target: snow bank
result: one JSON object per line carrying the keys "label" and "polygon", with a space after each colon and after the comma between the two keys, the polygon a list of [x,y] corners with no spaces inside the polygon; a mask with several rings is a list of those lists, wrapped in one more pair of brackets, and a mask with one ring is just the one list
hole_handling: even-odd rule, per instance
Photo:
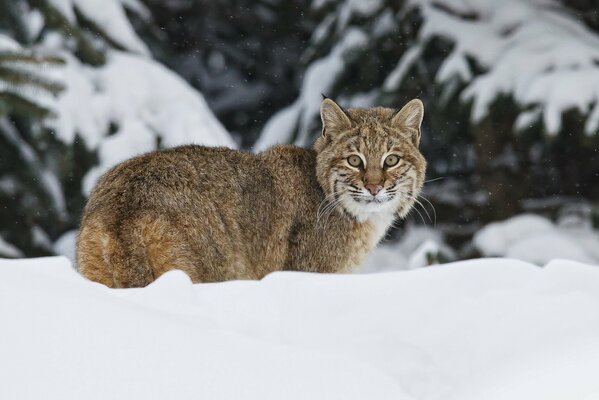
{"label": "snow bank", "polygon": [[160,398],[195,399],[409,399],[413,400],[554,399],[580,400],[596,398],[599,393],[599,269],[574,262],[555,261],[542,268],[509,259],[491,259],[457,263],[412,271],[364,275],[328,275],[283,272],[272,274],[261,281],[242,281],[193,285],[184,273],[172,270],[145,289],[112,290],[79,277],[65,257],[0,262],[0,390],[0,398],[39,399],[156,399]]}
{"label": "snow bank", "polygon": [[524,214],[509,219],[505,221],[492,223],[486,226],[475,234],[473,241],[476,248],[485,256],[503,256],[527,261],[539,265],[543,265],[556,258],[570,259],[590,264],[599,264],[599,235],[591,227],[565,224],[557,225],[544,217],[530,214]]}

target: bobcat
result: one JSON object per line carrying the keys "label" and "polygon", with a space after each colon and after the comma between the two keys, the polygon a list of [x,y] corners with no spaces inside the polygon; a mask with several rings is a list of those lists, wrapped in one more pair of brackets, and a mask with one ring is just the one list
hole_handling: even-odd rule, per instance
{"label": "bobcat", "polygon": [[319,108],[324,129],[311,150],[288,145],[275,146],[258,155],[224,148],[213,148],[191,145],[153,152],[132,158],[111,169],[100,179],[84,209],[77,245],[77,258],[80,271],[86,277],[110,287],[143,287],[171,268],[187,272],[193,282],[207,282],[237,279],[258,279],[275,270],[323,272],[352,271],[381,239],[396,218],[406,217],[423,185],[426,163],[418,149],[423,111],[423,103],[415,98],[398,111],[386,108],[354,109],[344,110],[327,97]]}

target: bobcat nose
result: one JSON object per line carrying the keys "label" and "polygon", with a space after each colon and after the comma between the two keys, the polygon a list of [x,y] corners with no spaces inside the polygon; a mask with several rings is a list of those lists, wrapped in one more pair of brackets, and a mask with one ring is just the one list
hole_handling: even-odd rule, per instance
{"label": "bobcat nose", "polygon": [[375,196],[382,190],[382,186],[381,185],[369,184],[365,184],[364,187],[374,196]]}

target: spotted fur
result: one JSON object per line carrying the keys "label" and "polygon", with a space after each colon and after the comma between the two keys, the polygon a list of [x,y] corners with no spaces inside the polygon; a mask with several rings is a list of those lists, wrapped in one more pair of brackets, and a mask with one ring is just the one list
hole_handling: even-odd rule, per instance
{"label": "spotted fur", "polygon": [[[384,108],[343,110],[329,98],[322,102],[323,135],[310,150],[289,146],[276,146],[260,154],[252,154],[229,149],[186,146],[154,152],[133,158],[115,167],[102,177],[93,191],[85,208],[78,238],[77,257],[80,272],[90,279],[112,287],[134,287],[147,285],[169,269],[182,269],[195,283],[238,279],[258,279],[270,272],[280,270],[323,272],[351,271],[380,240],[394,219],[404,217],[412,206],[423,184],[426,163],[418,149],[423,108],[420,100],[413,100],[399,112]],[[353,154],[360,156],[364,166],[357,168],[348,164],[348,157]],[[391,168],[383,162],[389,154],[398,154],[399,162]],[[366,185],[382,189],[375,196],[368,192]]]}

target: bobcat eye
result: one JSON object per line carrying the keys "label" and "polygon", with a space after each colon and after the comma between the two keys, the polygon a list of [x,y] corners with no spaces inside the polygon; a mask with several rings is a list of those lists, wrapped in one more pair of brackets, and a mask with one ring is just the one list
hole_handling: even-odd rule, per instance
{"label": "bobcat eye", "polygon": [[386,157],[384,161],[384,165],[387,167],[391,167],[396,166],[399,161],[399,156],[395,154],[391,154]]}
{"label": "bobcat eye", "polygon": [[362,160],[359,156],[355,155],[352,155],[347,158],[347,162],[348,162],[350,166],[355,167],[360,167],[362,164]]}

